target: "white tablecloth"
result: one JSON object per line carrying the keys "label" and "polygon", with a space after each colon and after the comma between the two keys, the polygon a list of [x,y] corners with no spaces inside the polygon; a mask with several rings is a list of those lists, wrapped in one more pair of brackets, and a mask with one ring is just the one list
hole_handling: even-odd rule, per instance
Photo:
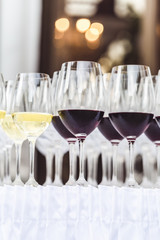
{"label": "white tablecloth", "polygon": [[0,188],[0,240],[56,240],[143,240],[160,240],[160,190],[156,189],[132,189],[128,188],[104,187],[101,186],[97,189],[93,187],[84,188],[80,187],[44,187],[40,186],[36,188],[32,187],[5,186]]}

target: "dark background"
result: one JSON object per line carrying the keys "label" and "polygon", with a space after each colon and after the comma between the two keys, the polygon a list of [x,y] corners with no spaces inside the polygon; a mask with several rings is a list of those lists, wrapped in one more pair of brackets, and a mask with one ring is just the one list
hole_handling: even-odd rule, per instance
{"label": "dark background", "polygon": [[[84,34],[78,32],[75,26],[77,19],[86,16],[71,16],[66,14],[65,9],[67,1],[61,0],[56,1],[50,0],[43,0],[42,17],[41,40],[40,50],[39,71],[48,73],[51,77],[54,71],[56,71],[60,69],[63,62],[74,60],[91,60],[100,62],[102,66],[103,72],[110,72],[112,67],[115,65],[126,64],[141,64],[150,66],[152,74],[157,74],[160,64],[160,14],[160,2],[157,0],[152,1],[148,0],[145,1],[145,10],[140,14],[135,10],[132,4],[128,0],[127,9],[127,13],[123,13],[123,10],[115,11],[116,1],[112,0],[104,0],[97,4],[97,10],[95,14],[89,17],[91,22],[99,22],[103,24],[104,30],[99,40],[98,47],[95,47],[96,43],[88,44],[84,37]],[[67,17],[70,22],[70,26],[61,39],[55,39],[55,31],[54,24],[57,19],[63,17]],[[44,158],[38,151],[37,156],[37,180],[42,184],[45,180],[45,163]],[[65,182],[68,177],[68,154],[64,155],[63,168],[63,181]],[[101,157],[99,157],[98,178],[100,182],[102,169],[101,162]],[[141,173],[142,167],[141,161],[139,165],[137,162],[137,168]],[[53,162],[53,179],[54,177],[54,160]],[[132,1],[132,3],[138,4],[138,1]]]}

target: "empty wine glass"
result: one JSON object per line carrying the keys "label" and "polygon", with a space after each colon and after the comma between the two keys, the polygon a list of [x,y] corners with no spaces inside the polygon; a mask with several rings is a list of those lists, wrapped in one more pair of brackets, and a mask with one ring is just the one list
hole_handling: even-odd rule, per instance
{"label": "empty wine glass", "polygon": [[16,125],[19,129],[27,138],[29,142],[30,148],[30,175],[28,180],[26,184],[27,185],[37,186],[38,184],[34,177],[34,166],[35,144],[36,140],[46,129],[49,125],[52,119],[52,114],[50,114],[51,109],[50,102],[50,94],[51,96],[50,89],[51,85],[50,83],[50,79],[48,75],[43,73],[21,73],[17,75],[13,91],[13,105],[12,112],[13,110],[12,116]]}
{"label": "empty wine glass", "polygon": [[56,91],[56,95],[55,100],[56,100],[57,108],[61,120],[66,127],[79,141],[80,153],[79,159],[80,167],[79,177],[76,184],[83,186],[88,186],[88,184],[84,177],[84,162],[83,147],[83,143],[86,138],[98,125],[103,116],[104,112],[103,93],[103,82],[101,69],[100,64],[94,62],[86,61],[75,61],[73,62],[69,62],[62,64],[60,76],[58,80]]}
{"label": "empty wine glass", "polygon": [[112,123],[118,132],[124,137],[128,140],[129,146],[129,177],[126,184],[130,187],[138,186],[134,178],[134,168],[133,149],[135,140],[146,130],[153,118],[153,111],[155,104],[153,85],[150,71],[149,67],[141,65],[123,65],[112,68],[111,84],[110,95],[110,110],[109,117]]}

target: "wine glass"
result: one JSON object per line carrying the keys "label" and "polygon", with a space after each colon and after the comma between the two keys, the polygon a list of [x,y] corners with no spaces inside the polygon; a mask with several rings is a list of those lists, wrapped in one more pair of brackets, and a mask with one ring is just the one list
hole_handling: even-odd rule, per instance
{"label": "wine glass", "polygon": [[2,125],[1,123],[2,128],[8,137],[15,143],[16,153],[16,175],[13,185],[18,185],[23,186],[24,184],[21,179],[20,174],[21,155],[21,151],[23,142],[26,138],[26,137],[25,133],[20,131],[20,130],[15,123],[12,117],[12,108],[11,110],[12,103],[11,105],[13,98],[12,99],[13,93],[13,91],[14,81],[10,80],[6,81],[5,80],[5,85],[6,109],[6,114],[4,119],[3,120]]}
{"label": "wine glass", "polygon": [[55,100],[55,92],[58,79],[60,75],[60,71],[56,71],[55,73],[54,71],[52,82],[52,102],[53,114],[52,123],[54,127],[61,136],[68,142],[69,146],[69,178],[65,185],[71,186],[75,186],[76,184],[76,182],[74,177],[74,173],[75,155],[75,149],[74,151],[76,141],[77,141],[76,137],[68,130],[62,122],[58,114],[57,105],[58,105],[56,101]]}
{"label": "wine glass", "polygon": [[133,151],[135,140],[146,130],[153,118],[153,110],[155,103],[154,93],[151,75],[149,67],[141,65],[123,65],[121,66],[117,66],[112,69],[111,83],[110,96],[110,110],[109,117],[112,123],[118,132],[124,137],[128,140],[129,146],[129,177],[126,184],[130,187],[134,187],[138,185],[134,178],[134,166]]}
{"label": "wine glass", "polygon": [[4,79],[2,73],[0,73],[0,124],[1,124],[5,116],[6,112],[6,105],[5,90],[5,86]]}
{"label": "wine glass", "polygon": [[56,100],[57,108],[61,120],[68,130],[78,139],[79,143],[80,152],[79,153],[79,177],[76,183],[81,186],[88,186],[88,184],[84,177],[84,165],[83,144],[86,138],[98,125],[103,116],[104,112],[103,93],[103,82],[101,69],[100,64],[94,62],[86,61],[74,61],[72,62],[67,62],[62,64],[60,76],[58,80],[56,91],[56,95],[55,100]]}
{"label": "wine glass", "polygon": [[[44,184],[43,183],[44,186],[48,185],[61,186],[63,185],[61,178],[62,163],[64,152],[65,154],[68,150],[68,146],[67,143],[59,134],[54,128],[52,123],[51,122],[49,126],[46,130],[41,136],[37,139],[36,144],[37,149],[46,157],[46,180]],[[55,174],[54,183],[52,180],[52,170],[53,156],[55,156]],[[63,146],[63,147],[60,146],[64,145]]]}
{"label": "wine glass", "polygon": [[12,116],[15,123],[19,129],[27,138],[29,142],[30,148],[30,175],[28,180],[26,184],[27,185],[37,186],[38,184],[34,177],[34,166],[35,144],[36,140],[46,129],[49,125],[52,119],[52,114],[50,114],[51,109],[50,102],[50,95],[51,97],[50,89],[51,85],[49,75],[42,73],[21,73],[17,75],[13,91],[14,92],[13,97],[13,107],[12,112],[13,110]]}
{"label": "wine glass", "polygon": [[160,93],[159,95],[160,87],[160,75],[155,75],[151,77],[152,79],[153,84],[154,88],[155,96],[155,104],[156,102],[155,111],[155,117],[150,124],[150,125],[146,131],[145,130],[145,135],[155,144],[157,152],[157,180],[155,184],[156,187],[160,188],[160,126],[159,128],[160,124],[160,99],[159,101]]}
{"label": "wine glass", "polygon": [[112,148],[112,152],[113,158],[112,156],[113,162],[113,171],[111,184],[114,185],[118,185],[117,176],[117,152],[118,146],[123,137],[114,127],[111,122],[108,115],[109,111],[109,103],[108,99],[109,93],[109,87],[111,74],[110,73],[106,73],[103,75],[105,90],[106,92],[105,97],[106,95],[105,102],[105,112],[103,117],[98,127],[99,130],[105,138],[111,142]]}

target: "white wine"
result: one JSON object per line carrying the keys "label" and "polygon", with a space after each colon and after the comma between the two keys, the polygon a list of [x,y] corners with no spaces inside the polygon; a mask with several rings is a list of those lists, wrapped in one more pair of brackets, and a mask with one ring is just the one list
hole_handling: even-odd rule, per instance
{"label": "white wine", "polygon": [[12,117],[12,115],[8,114],[6,114],[4,119],[3,120],[1,125],[6,134],[15,142],[21,142],[25,140],[26,138],[25,134],[21,131],[20,130],[16,125]]}
{"label": "white wine", "polygon": [[6,114],[7,113],[3,110],[0,110],[0,123],[1,125],[2,121],[4,118]]}
{"label": "white wine", "polygon": [[17,113],[13,113],[12,117],[19,128],[26,134],[28,138],[31,137],[37,137],[41,135],[46,129],[49,125],[52,119],[52,115],[51,114],[35,112],[15,112]]}

